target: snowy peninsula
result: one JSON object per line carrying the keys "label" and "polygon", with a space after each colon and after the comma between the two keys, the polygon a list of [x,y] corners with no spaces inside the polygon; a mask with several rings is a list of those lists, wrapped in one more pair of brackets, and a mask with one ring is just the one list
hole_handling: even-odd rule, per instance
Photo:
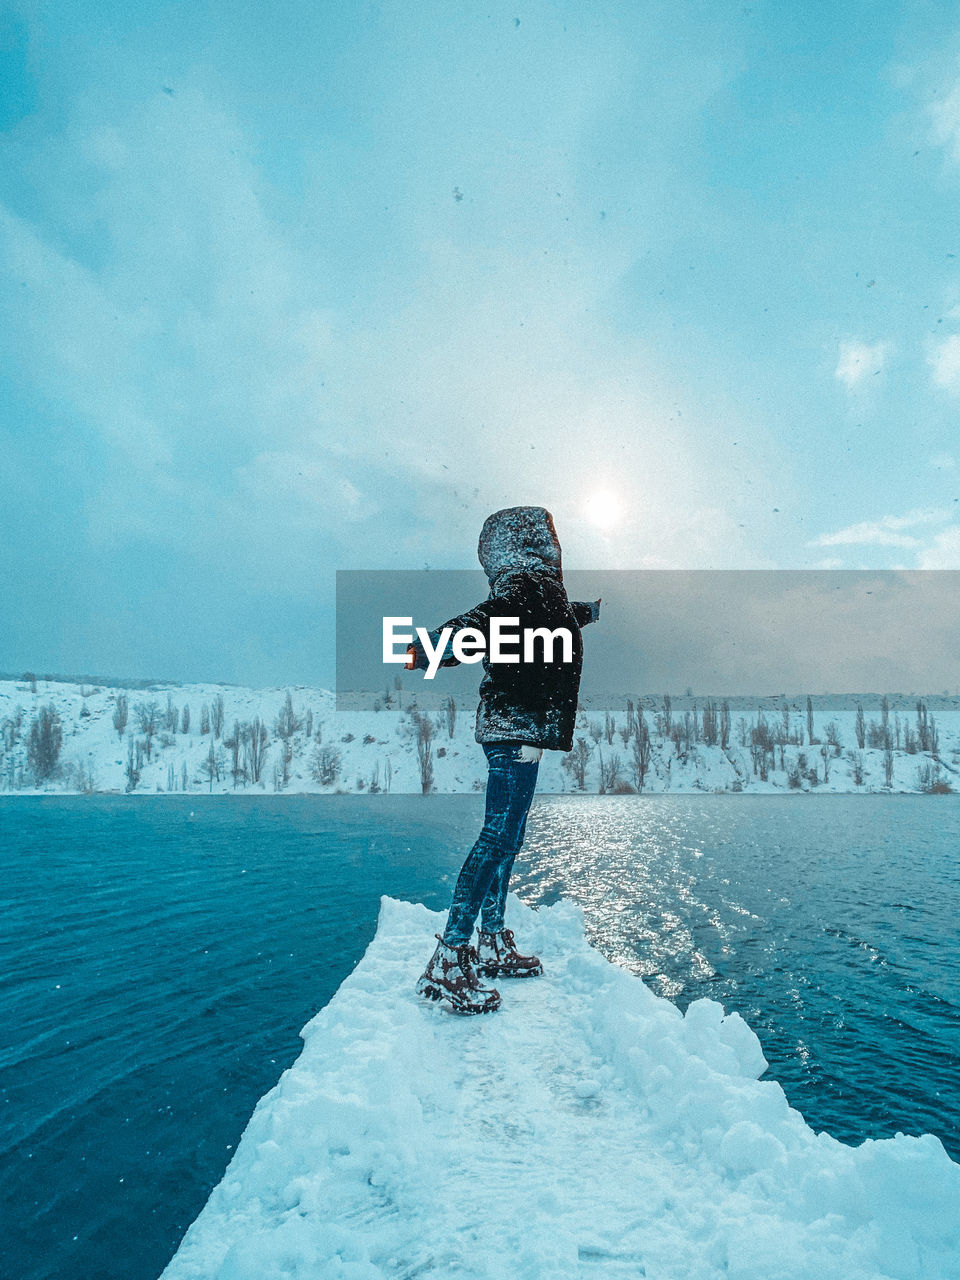
{"label": "snowy peninsula", "polygon": [[855,1148],[810,1129],[776,1082],[760,1079],[766,1067],[759,1041],[740,1016],[707,999],[696,1000],[684,1014],[586,944],[580,909],[565,900],[535,912],[510,896],[507,922],[544,958],[545,976],[532,982],[505,984],[502,1009],[488,1018],[462,1019],[419,1001],[412,992],[428,941],[443,919],[422,905],[382,898],[378,931],[366,954],[326,1007],[304,1029],[302,1055],[258,1105],[226,1172],[161,1280],[381,1280],[404,1277],[443,1280],[564,1280],[645,1276],[662,1280],[944,1280],[960,1276],[960,1169],[933,1135],[866,1141]]}

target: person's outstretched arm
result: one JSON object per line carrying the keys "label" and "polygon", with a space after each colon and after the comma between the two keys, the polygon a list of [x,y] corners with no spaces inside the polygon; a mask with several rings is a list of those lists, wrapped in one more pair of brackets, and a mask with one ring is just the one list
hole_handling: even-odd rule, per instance
{"label": "person's outstretched arm", "polygon": [[[453,637],[461,630],[471,628],[483,634],[485,643],[489,646],[489,629],[491,616],[504,616],[510,612],[504,609],[504,600],[488,598],[470,610],[447,621],[437,628],[428,632],[431,644],[435,649],[445,628],[451,629],[439,663],[441,667],[459,665],[459,659],[454,655],[452,647]],[[423,647],[419,640],[415,640],[408,648],[405,669],[426,669],[429,665],[429,660]]]}
{"label": "person's outstretched arm", "polygon": [[599,620],[601,598],[593,602],[570,602],[577,625],[581,628],[588,624]]}

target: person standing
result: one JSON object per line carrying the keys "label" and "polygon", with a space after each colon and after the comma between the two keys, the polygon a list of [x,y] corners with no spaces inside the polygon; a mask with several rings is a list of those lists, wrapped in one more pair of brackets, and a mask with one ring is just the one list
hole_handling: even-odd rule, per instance
{"label": "person standing", "polygon": [[[501,993],[480,980],[539,976],[543,970],[539,958],[519,952],[512,932],[504,927],[504,908],[514,858],[521,847],[543,750],[572,750],[583,654],[581,628],[599,618],[600,602],[569,602],[563,582],[561,549],[551,514],[541,506],[516,506],[492,513],[483,524],[477,553],[490,585],[488,598],[427,635],[435,651],[444,630],[451,629],[439,666],[457,665],[452,646],[453,635],[468,628],[480,633],[486,644],[475,735],[488,760],[484,824],[460,871],[444,930],[416,988],[419,995],[466,1015],[497,1010]],[[544,643],[539,661],[493,662],[488,659],[492,618],[518,619],[520,630],[565,628],[571,636],[570,652],[559,656]],[[423,645],[417,640],[407,649],[407,669],[425,669],[429,662]],[[478,915],[480,919],[478,946],[470,945]]]}

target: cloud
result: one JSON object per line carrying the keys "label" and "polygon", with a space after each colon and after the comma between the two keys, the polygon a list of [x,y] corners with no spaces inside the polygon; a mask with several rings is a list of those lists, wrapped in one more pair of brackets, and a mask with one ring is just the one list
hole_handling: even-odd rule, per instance
{"label": "cloud", "polygon": [[918,567],[927,570],[960,569],[960,525],[954,524],[938,532],[930,544],[918,555]]}
{"label": "cloud", "polygon": [[927,361],[932,370],[932,376],[934,383],[952,393],[960,393],[960,335],[952,335],[933,346],[928,354]]}
{"label": "cloud", "polygon": [[937,470],[953,470],[956,466],[956,461],[954,456],[946,452],[941,452],[930,457],[930,465]]}
{"label": "cloud", "polygon": [[892,351],[891,343],[880,341],[872,345],[859,341],[847,341],[839,343],[838,360],[834,376],[845,385],[848,390],[853,390],[866,378],[880,373]]}
{"label": "cloud", "polygon": [[[700,379],[671,365],[614,304],[637,262],[637,225],[654,244],[674,207],[712,227],[716,211],[694,181],[651,182],[652,165],[675,169],[673,141],[735,72],[740,58],[694,25],[703,56],[693,70],[686,45],[675,75],[663,75],[656,47],[606,34],[575,41],[558,15],[549,23],[551,56],[534,59],[516,41],[507,64],[498,33],[476,50],[453,21],[439,47],[434,24],[410,24],[396,5],[382,30],[389,59],[356,45],[364,73],[318,95],[318,69],[306,58],[298,91],[280,86],[303,110],[292,123],[239,72],[215,68],[205,47],[158,78],[155,51],[120,79],[81,68],[18,144],[23,180],[4,182],[0,218],[0,356],[25,410],[0,424],[4,476],[48,465],[47,504],[69,493],[71,520],[61,541],[104,566],[102,615],[173,580],[179,595],[195,599],[317,598],[329,591],[334,567],[471,565],[483,515],[514,502],[543,502],[555,511],[569,563],[758,568],[772,463],[789,455],[742,403],[706,404]],[[602,536],[586,517],[586,499],[599,486],[617,493],[624,519]],[[618,136],[646,139],[647,159],[621,164]],[[637,60],[659,98],[633,94]],[[598,213],[619,203],[636,215],[621,222]],[[63,79],[55,59],[45,71],[51,96]],[[513,90],[508,102],[488,91],[507,77]],[[474,77],[478,57],[490,59],[491,77]],[[32,578],[10,551],[11,577]],[[571,74],[556,76],[554,52]]]}
{"label": "cloud", "polygon": [[960,163],[960,80],[949,91],[929,104],[928,110],[931,122],[931,135],[934,143],[944,148],[951,160]]}
{"label": "cloud", "polygon": [[829,547],[838,546],[887,546],[914,549],[924,546],[922,539],[902,531],[930,524],[942,523],[950,518],[950,513],[943,509],[917,509],[904,516],[884,516],[877,520],[860,522],[831,533],[825,533],[809,542],[809,546]]}
{"label": "cloud", "polygon": [[[560,260],[543,252],[539,239],[486,243],[445,220],[413,250],[417,288],[408,288],[403,258],[391,259],[397,276],[365,275],[344,292],[342,263],[324,236],[296,238],[271,214],[271,195],[236,120],[198,83],[158,93],[108,120],[74,122],[47,168],[52,197],[71,211],[53,234],[0,208],[0,259],[5,255],[9,341],[25,378],[75,419],[77,454],[103,457],[102,478],[91,476],[85,503],[89,529],[101,546],[137,537],[161,547],[200,548],[211,572],[242,563],[255,580],[274,587],[280,546],[284,575],[313,585],[317,562],[472,561],[477,526],[487,510],[519,499],[549,504],[585,556],[680,566],[760,565],[744,526],[724,514],[749,487],[763,489],[761,464],[743,457],[736,474],[725,464],[727,423],[700,421],[688,395],[664,379],[641,342],[613,334],[604,321],[603,297],[628,262],[614,245],[598,258],[596,245],[571,237]],[[625,510],[616,538],[600,539],[583,513],[584,502],[606,473]],[[560,189],[566,161],[559,155],[542,185]],[[447,220],[463,213],[451,200]]]}

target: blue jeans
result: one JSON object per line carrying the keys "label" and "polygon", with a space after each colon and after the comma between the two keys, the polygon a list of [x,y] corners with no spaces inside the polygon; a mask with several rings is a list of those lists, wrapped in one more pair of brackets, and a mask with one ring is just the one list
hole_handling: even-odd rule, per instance
{"label": "blue jeans", "polygon": [[483,828],[460,871],[443,937],[444,942],[453,947],[470,941],[478,913],[483,931],[498,932],[503,928],[507,889],[515,856],[522,845],[527,817],[535,789],[539,766],[538,762],[521,760],[522,742],[482,743],[489,767]]}

